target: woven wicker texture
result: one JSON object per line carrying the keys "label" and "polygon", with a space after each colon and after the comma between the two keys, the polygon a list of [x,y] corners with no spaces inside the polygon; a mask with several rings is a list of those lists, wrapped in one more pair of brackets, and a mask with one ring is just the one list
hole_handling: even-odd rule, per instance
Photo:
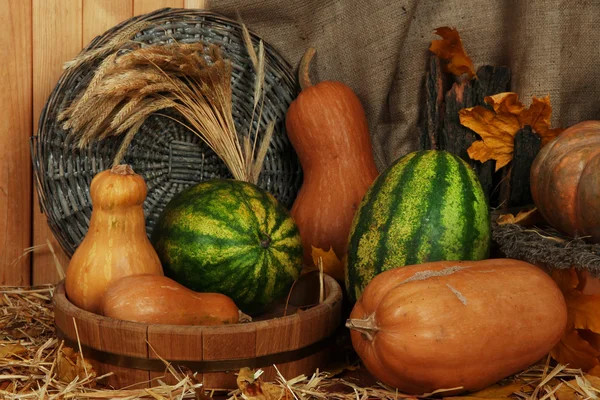
{"label": "woven wicker texture", "polygon": [[[65,71],[50,96],[40,118],[39,128],[31,143],[32,157],[40,205],[56,238],[67,254],[72,255],[87,231],[91,214],[90,183],[95,174],[109,167],[123,137],[110,138],[92,143],[83,150],[75,149],[55,117],[87,86],[103,56]],[[155,222],[165,205],[174,195],[193,184],[210,179],[232,177],[222,160],[203,143],[199,137],[175,121],[162,115],[154,115],[148,118],[129,147],[124,161],[145,178],[148,186],[148,195],[144,205],[148,235],[150,235]],[[132,36],[132,40],[149,45],[159,45],[175,41],[182,43],[204,42],[220,45],[224,56],[232,62],[233,117],[238,132],[247,132],[252,115],[254,72],[244,44],[240,24],[210,12],[195,10],[163,9],[152,13],[130,19],[94,39],[82,52],[86,52],[104,46],[118,33],[141,21],[150,21],[150,25]],[[290,65],[271,47],[265,43],[265,98],[261,127],[265,127],[269,120],[276,120],[276,127],[258,184],[287,207],[291,207],[302,181],[302,171],[295,152],[288,140],[285,130],[285,114],[297,91]],[[253,43],[257,46],[259,38],[252,34]]]}
{"label": "woven wicker texture", "polygon": [[563,235],[551,228],[542,229],[535,227],[527,228],[514,224],[507,224],[501,225],[493,224],[492,234],[501,251],[509,258],[515,258],[535,264],[543,265],[553,268],[563,269],[573,267],[580,269],[586,269],[595,276],[600,277],[600,244],[589,243],[580,238],[574,239]]}

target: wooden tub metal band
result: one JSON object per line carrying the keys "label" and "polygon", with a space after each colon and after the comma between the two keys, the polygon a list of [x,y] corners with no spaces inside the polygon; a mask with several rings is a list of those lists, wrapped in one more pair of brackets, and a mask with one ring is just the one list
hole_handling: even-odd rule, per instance
{"label": "wooden tub metal band", "polygon": [[[199,373],[220,372],[236,371],[244,367],[253,368],[253,369],[300,360],[327,348],[333,343],[334,339],[333,335],[298,349],[250,358],[240,359],[207,361],[195,360],[165,360],[174,367],[182,366]],[[80,346],[84,356],[101,363],[127,368],[150,371],[163,372],[166,367],[164,361],[157,359],[150,359],[118,354],[101,350],[78,343],[69,338],[60,328],[56,327],[56,334],[59,340],[63,340],[65,345],[77,350]]]}

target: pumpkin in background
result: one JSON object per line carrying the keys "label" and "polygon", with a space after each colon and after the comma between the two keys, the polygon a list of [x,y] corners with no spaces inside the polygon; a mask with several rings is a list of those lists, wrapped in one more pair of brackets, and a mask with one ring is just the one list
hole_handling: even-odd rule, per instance
{"label": "pumpkin in background", "polygon": [[85,310],[100,314],[102,296],[110,283],[125,276],[141,274],[163,275],[161,263],[147,236],[143,206],[147,193],[147,189],[144,179],[138,175],[127,165],[118,165],[109,170],[102,171],[93,178],[90,188],[90,194],[93,208],[88,231],[69,262],[65,280],[65,288],[67,296],[72,303]]}
{"label": "pumpkin in background", "polygon": [[532,165],[530,177],[532,195],[534,202],[546,221],[556,228],[573,237],[589,236],[593,242],[600,242],[600,121],[585,121],[572,126],[564,131],[540,150]]}
{"label": "pumpkin in background", "polygon": [[216,325],[237,323],[239,319],[239,311],[233,300],[223,294],[215,293],[197,293],[164,276],[150,275],[135,275],[120,279],[112,283],[105,292],[102,303],[102,314],[108,317],[124,320],[153,324],[190,325]]}
{"label": "pumpkin in background", "polygon": [[446,151],[427,150],[410,153],[398,160],[379,176],[364,198],[354,218],[349,241],[346,274],[346,287],[350,301],[356,301],[371,279],[383,271],[401,266],[446,260],[480,260],[488,257],[491,241],[491,224],[489,208],[479,180],[470,167],[460,158]]}
{"label": "pumpkin in background", "polygon": [[534,265],[511,259],[490,259],[481,261],[443,261],[393,269],[382,273],[372,280],[353,309],[346,326],[350,328],[353,346],[371,374],[383,382],[398,389],[404,393],[417,395],[437,390],[461,387],[457,392],[470,391],[481,389],[523,369],[543,358],[559,342],[567,323],[567,309],[562,293],[550,276]]}
{"label": "pumpkin in background", "polygon": [[152,241],[164,267],[166,276],[197,292],[217,292],[229,296],[245,314],[254,315],[264,311],[277,300],[287,295],[295,279],[299,277],[302,264],[302,245],[298,229],[288,211],[272,195],[253,184],[237,180],[218,179],[206,181],[190,187],[173,197],[163,210],[153,230]]}
{"label": "pumpkin in background", "polygon": [[[332,247],[340,260],[346,255],[347,241],[353,217],[364,195],[378,174],[373,155],[371,140],[364,110],[359,99],[351,88],[340,82],[334,81],[323,81],[313,86],[308,76],[308,67],[315,50],[309,49],[303,58],[299,71],[302,91],[289,107],[286,116],[286,129],[290,140],[298,156],[303,169],[303,182],[292,208],[291,213],[299,228],[303,244],[305,265],[313,265],[312,246],[328,251]],[[337,271],[329,274],[343,276],[342,271]]]}

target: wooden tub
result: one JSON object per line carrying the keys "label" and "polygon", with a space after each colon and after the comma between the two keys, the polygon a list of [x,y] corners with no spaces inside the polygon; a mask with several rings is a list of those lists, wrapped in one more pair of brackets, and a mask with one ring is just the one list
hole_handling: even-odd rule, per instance
{"label": "wooden tub", "polygon": [[159,356],[172,364],[176,370],[197,372],[196,378],[203,383],[206,389],[236,389],[236,374],[241,367],[260,368],[265,371],[264,378],[272,381],[276,376],[275,364],[286,380],[302,374],[310,375],[327,364],[332,336],[341,322],[342,293],[339,284],[331,277],[324,275],[325,300],[318,305],[319,283],[318,274],[307,274],[297,282],[293,289],[287,311],[284,317],[284,304],[280,305],[268,315],[256,318],[254,322],[220,326],[202,326],[156,325],[123,321],[94,314],[78,308],[67,299],[63,281],[57,286],[54,296],[55,323],[58,337],[65,341],[65,345],[78,350],[77,333],[79,338],[84,356],[94,367],[98,376],[114,372],[102,382],[117,388],[133,385],[137,387],[158,385],[157,378],[172,384],[176,380],[169,374]]}

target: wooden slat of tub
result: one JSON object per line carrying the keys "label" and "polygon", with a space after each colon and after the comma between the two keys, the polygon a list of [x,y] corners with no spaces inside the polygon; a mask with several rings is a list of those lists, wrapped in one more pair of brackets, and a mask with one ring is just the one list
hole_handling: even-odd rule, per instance
{"label": "wooden slat of tub", "polygon": [[[167,360],[186,360],[203,361],[202,332],[202,327],[192,326],[150,325],[148,329],[149,358],[154,359],[161,357]],[[159,378],[169,384],[173,384],[177,383],[177,379],[170,373],[165,368],[165,372],[150,372],[151,379],[155,379]],[[202,374],[196,374],[196,379],[202,382]],[[176,371],[185,375],[185,371],[182,371],[176,368]]]}
{"label": "wooden slat of tub", "polygon": [[[40,114],[50,94],[57,82],[63,70],[63,64],[78,54],[82,47],[82,0],[63,0],[59,1],[37,0],[32,0],[33,78],[33,109],[34,131],[36,131]],[[46,216],[40,212],[36,193],[33,203],[33,245],[46,245],[46,239],[50,241],[57,254],[59,261],[63,268],[67,267],[69,259],[55,239],[48,225]],[[47,247],[33,253],[33,284],[57,283],[59,278],[51,252]]]}
{"label": "wooden slat of tub", "polygon": [[83,46],[87,46],[89,42],[97,36],[102,34],[109,29],[123,21],[133,16],[133,3],[130,1],[116,0],[85,0],[83,10]]}
{"label": "wooden slat of tub", "polygon": [[[116,354],[132,356],[142,358],[148,358],[148,348],[146,342],[148,325],[105,318],[98,315],[86,312],[76,307],[66,299],[64,285],[60,283],[55,293],[55,324],[60,329],[70,338],[76,342],[78,333],[80,341],[88,346],[99,350]],[[106,378],[102,382],[116,388],[138,383],[135,387],[148,387],[149,375],[148,371],[130,369],[114,366],[90,359],[98,377],[112,371],[113,375]]]}
{"label": "wooden slat of tub", "polygon": [[28,138],[32,133],[32,74],[31,1],[14,0],[0,2],[0,24],[4,29],[4,34],[0,38],[0,47],[3,60],[0,66],[0,108],[4,114],[0,121],[0,285],[30,286],[30,256],[21,257],[25,249],[31,245],[31,218],[32,172]]}
{"label": "wooden slat of tub", "polygon": [[174,8],[180,8],[184,7],[184,0],[133,0],[133,7],[134,15],[138,15],[147,13],[163,8],[167,7]]}
{"label": "wooden slat of tub", "polygon": [[[255,324],[240,324],[237,326],[222,326],[206,327],[203,331],[203,360],[224,360],[240,358],[253,358],[256,354],[256,329]],[[203,375],[205,389],[220,389],[236,387],[236,370],[225,373],[207,373]]]}
{"label": "wooden slat of tub", "polygon": [[[294,314],[286,317],[257,322],[256,327],[257,332],[256,339],[256,355],[260,356],[288,351],[296,349],[299,342],[301,333],[300,328],[300,318],[298,314]],[[273,366],[266,366],[262,368],[265,372],[263,378],[265,381],[273,381],[277,376],[277,372]],[[286,375],[292,372],[293,367],[293,363],[284,363],[278,366],[281,373]]]}

